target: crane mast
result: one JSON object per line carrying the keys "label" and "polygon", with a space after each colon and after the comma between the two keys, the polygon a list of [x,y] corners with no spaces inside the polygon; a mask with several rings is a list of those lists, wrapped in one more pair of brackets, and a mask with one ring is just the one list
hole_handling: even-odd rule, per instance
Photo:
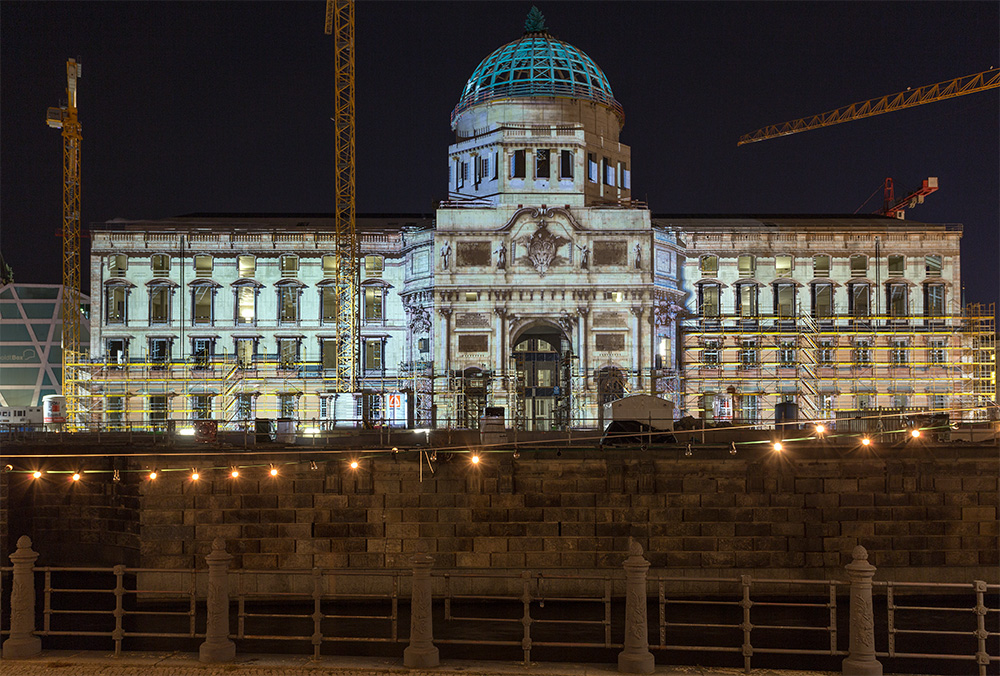
{"label": "crane mast", "polygon": [[46,116],[47,126],[62,130],[63,144],[63,188],[62,211],[63,267],[62,318],[62,394],[65,398],[66,418],[70,430],[76,429],[79,422],[78,417],[79,400],[74,372],[74,364],[79,363],[81,332],[80,302],[81,276],[80,252],[81,154],[82,128],[78,118],[77,99],[77,81],[80,76],[80,64],[74,59],[68,59],[67,64],[67,105],[48,108]]}
{"label": "crane mast", "polygon": [[358,392],[360,322],[358,303],[360,276],[355,217],[355,17],[354,0],[327,0],[326,10],[325,33],[334,36],[335,44],[335,193],[335,230],[336,298],[335,303],[337,322],[336,392]]}
{"label": "crane mast", "polygon": [[816,115],[762,128],[740,137],[738,146],[788,135],[925,104],[1000,87],[1000,69],[993,69],[951,80],[904,91],[879,98],[853,104]]}

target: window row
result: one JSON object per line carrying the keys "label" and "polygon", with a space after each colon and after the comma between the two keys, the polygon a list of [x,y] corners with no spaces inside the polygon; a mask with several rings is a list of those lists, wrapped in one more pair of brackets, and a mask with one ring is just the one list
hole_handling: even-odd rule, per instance
{"label": "window row", "polygon": [[[262,339],[251,337],[233,338],[233,353],[238,368],[246,369],[253,368],[259,360],[277,359],[279,368],[294,369],[302,364],[302,338],[275,338],[276,353],[261,352]],[[218,340],[213,337],[195,337],[190,339],[190,352],[188,356],[193,368],[210,368],[216,358],[226,356],[219,352]],[[362,366],[368,371],[384,371],[388,337],[363,338]],[[167,366],[172,360],[174,338],[153,337],[148,339],[147,360],[153,368]],[[130,338],[110,338],[105,341],[106,362],[112,365],[126,365],[129,361]],[[340,340],[332,339],[319,339],[319,363],[324,370],[336,368]]]}
{"label": "window row", "polygon": [[[800,292],[797,284],[790,282],[772,283],[772,316],[792,318],[802,313]],[[876,310],[892,317],[910,317],[910,304],[911,286],[904,282],[887,282],[885,286],[885,306]],[[834,303],[835,291],[834,284],[817,282],[809,285],[808,290],[811,316],[815,318],[831,318],[839,314]],[[760,297],[761,285],[755,282],[734,284],[735,315],[749,319],[761,316]],[[864,318],[876,313],[872,301],[872,285],[866,282],[847,283],[847,315]],[[701,317],[721,317],[722,286],[717,283],[705,282],[698,284],[698,312]],[[923,316],[945,316],[945,283],[929,283],[923,285]]]}
{"label": "window row", "polygon": [[[703,418],[710,420],[736,420],[745,424],[757,424],[763,422],[761,406],[763,395],[755,393],[727,394],[706,393],[699,396],[699,409]],[[832,419],[835,415],[839,397],[841,401],[839,408],[859,410],[874,408],[879,397],[875,394],[857,394],[849,397],[830,393],[820,393],[814,400],[821,418]],[[886,403],[893,408],[905,409],[913,405],[916,396],[905,394],[881,395],[883,405]],[[933,411],[948,411],[948,395],[926,395],[927,407]],[[797,403],[805,396],[792,393],[779,394],[780,403]]]}
{"label": "window row", "polygon": [[[192,257],[192,269],[197,277],[211,277],[214,271],[215,257],[209,254],[197,254]],[[282,277],[291,278],[297,277],[299,272],[300,256],[287,254],[278,257],[278,267]],[[128,269],[128,256],[124,254],[115,254],[108,256],[108,277],[117,278],[125,277]],[[257,257],[249,254],[236,256],[238,278],[254,278],[257,267]],[[171,270],[171,256],[167,254],[153,254],[150,258],[150,268],[154,276],[167,276]],[[382,256],[371,255],[362,258],[362,269],[367,277],[380,276],[384,269],[384,260]],[[327,278],[336,277],[338,266],[337,257],[332,254],[322,256],[322,264],[323,276]]]}
{"label": "window row", "polygon": [[[750,278],[756,276],[757,266],[757,257],[750,255],[742,255],[737,258],[738,275],[742,278]],[[863,277],[868,274],[870,257],[861,253],[850,256],[850,269],[852,278]],[[813,277],[829,277],[831,273],[832,256],[821,254],[812,257]],[[790,255],[778,255],[774,257],[776,277],[789,277],[794,269],[794,257]],[[717,276],[719,271],[719,257],[715,255],[704,255],[699,258],[700,273],[704,276]],[[890,277],[905,277],[906,257],[902,255],[891,255],[887,257],[888,273]],[[924,256],[924,268],[926,277],[940,277],[942,273],[942,256],[934,254]]]}
{"label": "window row", "polygon": [[[773,347],[765,346],[757,339],[739,339],[735,362],[745,368],[757,368],[764,362],[780,366],[795,367],[801,362],[823,366],[837,366],[838,347],[834,339],[821,339],[815,349],[809,350],[799,347],[794,339],[779,339]],[[891,340],[888,346],[880,349],[888,353],[887,359],[878,361],[893,366],[942,366],[948,363],[948,344],[946,339],[932,339],[922,348],[915,347],[908,338],[897,338]],[[870,338],[855,338],[849,348],[850,363],[859,366],[870,366],[876,363],[874,355],[875,348]],[[723,341],[719,339],[706,339],[703,344],[699,362],[702,367],[714,368],[723,365]],[[774,352],[773,358],[762,356],[762,350]]]}
{"label": "window row", "polygon": [[[217,316],[216,305],[219,288],[210,284],[191,286],[188,320],[194,326],[210,326],[224,320]],[[148,287],[148,322],[150,326],[171,324],[174,316],[173,306],[176,287],[166,284],[153,284]],[[258,305],[262,289],[254,284],[247,283],[235,286],[232,322],[237,325],[255,326],[258,321]],[[105,289],[105,325],[127,325],[130,320],[129,304],[132,288],[122,284],[108,284]],[[276,286],[277,318],[278,325],[295,324],[303,320],[301,309],[302,286],[290,283]],[[368,323],[379,323],[385,320],[385,288],[377,286],[363,286],[362,320]],[[319,319],[322,324],[336,324],[338,316],[337,288],[334,284],[319,288]]]}

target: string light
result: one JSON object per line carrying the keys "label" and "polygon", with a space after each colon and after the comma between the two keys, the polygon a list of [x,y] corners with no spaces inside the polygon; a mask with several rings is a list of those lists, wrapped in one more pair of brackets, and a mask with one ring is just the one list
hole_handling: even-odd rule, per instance
{"label": "string light", "polygon": [[42,474],[42,472],[37,470],[32,473],[33,478],[37,479],[41,478]]}
{"label": "string light", "polygon": [[310,461],[310,470],[317,470],[318,468],[317,463],[314,461]]}
{"label": "string light", "polygon": [[269,472],[271,477],[276,477],[278,474],[278,470],[276,467],[272,466],[271,467]]}
{"label": "string light", "polygon": [[780,452],[783,450],[783,446],[781,442],[774,442],[773,446],[773,450],[776,452]]}
{"label": "string light", "polygon": [[735,441],[731,443],[730,455],[735,455],[737,454],[737,450]]}
{"label": "string light", "polygon": [[480,461],[480,459],[479,455],[474,453],[471,457],[471,462],[473,465],[477,465]]}
{"label": "string light", "polygon": [[194,481],[198,481],[200,477],[199,471],[195,470],[191,475],[191,480]]}
{"label": "string light", "polygon": [[866,436],[866,437],[862,438],[861,443],[862,445],[868,447],[871,443],[871,439]]}
{"label": "string light", "polygon": [[158,474],[156,470],[155,469],[150,472],[149,473],[148,477],[150,480],[154,480],[157,478]]}
{"label": "string light", "polygon": [[231,477],[235,479],[239,477],[239,471],[236,467],[231,470]]}
{"label": "string light", "polygon": [[686,447],[684,455],[689,457],[693,454],[692,447],[691,443],[688,443]]}
{"label": "string light", "polygon": [[80,480],[81,476],[79,472],[75,472],[71,477],[71,480],[75,482]]}
{"label": "string light", "polygon": [[822,435],[824,434],[826,430],[825,426],[821,424],[817,424],[815,427],[815,431],[818,435]]}
{"label": "string light", "polygon": [[513,453],[513,457],[514,459],[518,459],[520,457],[520,453],[519,450],[515,449]]}
{"label": "string light", "polygon": [[913,438],[917,438],[920,437],[921,433],[919,429],[913,429],[910,434]]}
{"label": "string light", "polygon": [[358,469],[359,464],[357,460],[352,460],[350,463],[350,468],[354,470]]}

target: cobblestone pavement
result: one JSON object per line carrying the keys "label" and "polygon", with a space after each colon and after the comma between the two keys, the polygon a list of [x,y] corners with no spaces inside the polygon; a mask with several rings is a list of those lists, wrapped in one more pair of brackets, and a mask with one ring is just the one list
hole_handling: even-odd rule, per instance
{"label": "cobblestone pavement", "polygon": [[[40,657],[18,661],[4,660],[0,672],[5,676],[277,676],[328,674],[332,676],[380,676],[384,675],[435,676],[458,674],[466,676],[609,676],[618,674],[615,665],[551,663],[533,663],[528,669],[517,663],[458,661],[443,661],[441,666],[433,669],[407,669],[399,658],[341,657],[313,661],[305,657],[258,655],[241,655],[231,664],[201,664],[196,654],[169,652],[128,652],[117,658],[106,652],[45,651]],[[657,666],[655,673],[662,676],[744,676],[742,669]],[[833,676],[834,672],[787,670],[753,669],[750,676]]]}

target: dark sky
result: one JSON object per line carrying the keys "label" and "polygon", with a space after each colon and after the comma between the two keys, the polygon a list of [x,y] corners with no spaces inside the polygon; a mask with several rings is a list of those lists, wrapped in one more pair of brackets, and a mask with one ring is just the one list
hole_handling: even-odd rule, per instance
{"label": "dark sky", "polygon": [[[541,2],[551,33],[585,50],[605,71],[627,118],[621,140],[633,148],[633,194],[657,213],[852,213],[877,189],[868,211],[879,207],[883,179],[893,177],[898,188],[915,187],[927,176],[938,176],[941,189],[908,215],[915,220],[964,224],[963,265],[968,302],[996,302],[998,295],[1000,208],[1000,92],[994,90],[739,148],[735,144],[742,133],[855,102],[1000,66],[1000,3],[994,2],[740,2]],[[65,60],[72,55],[82,62],[79,102],[83,131],[83,224],[116,218],[160,218],[195,212],[330,212],[332,208],[332,38],[323,34],[324,2],[4,2],[0,7],[0,247],[19,282],[60,282],[61,137],[44,123],[45,111],[65,98]],[[489,52],[520,35],[530,2],[359,2],[357,9],[357,206],[359,212],[429,212],[446,191],[449,115],[468,76]]]}

